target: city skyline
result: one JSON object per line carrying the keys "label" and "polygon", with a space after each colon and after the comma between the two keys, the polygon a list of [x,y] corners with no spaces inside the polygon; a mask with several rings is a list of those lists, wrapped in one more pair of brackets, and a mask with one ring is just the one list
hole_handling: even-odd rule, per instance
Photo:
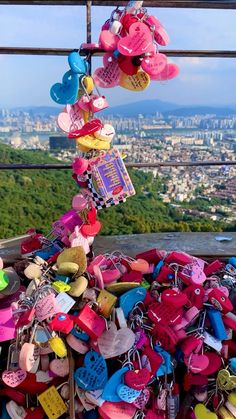
{"label": "city skyline", "polygon": [[[235,76],[236,64],[235,59],[196,58],[176,58],[172,60],[180,65],[180,76],[173,80],[163,83],[152,82],[151,88],[139,93],[133,93],[120,88],[101,90],[106,95],[111,106],[117,106],[123,103],[130,103],[148,99],[157,99],[186,106],[191,105],[211,105],[234,106],[236,102],[234,94],[236,87],[236,80]],[[14,6],[0,6],[0,42],[2,46],[56,47],[75,48],[85,41],[85,7],[25,6]],[[0,58],[1,72],[1,88],[0,107],[30,106],[55,106],[49,96],[50,85],[60,80],[67,67],[67,57],[9,56],[3,54]],[[162,22],[170,35],[171,40],[169,48],[174,49],[234,49],[236,38],[236,31],[234,23],[236,14],[235,10],[167,9],[148,8],[149,13],[158,17]],[[97,41],[100,28],[106,17],[108,19],[113,8],[107,7],[92,8],[92,17],[93,41]],[[94,58],[93,67],[101,66],[101,58]]]}

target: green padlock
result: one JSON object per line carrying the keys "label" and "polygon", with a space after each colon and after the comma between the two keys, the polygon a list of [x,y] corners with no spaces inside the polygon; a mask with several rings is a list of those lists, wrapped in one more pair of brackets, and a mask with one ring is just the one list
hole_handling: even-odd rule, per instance
{"label": "green padlock", "polygon": [[0,270],[0,291],[4,290],[8,285],[9,283],[9,278],[7,274],[6,274],[4,270]]}

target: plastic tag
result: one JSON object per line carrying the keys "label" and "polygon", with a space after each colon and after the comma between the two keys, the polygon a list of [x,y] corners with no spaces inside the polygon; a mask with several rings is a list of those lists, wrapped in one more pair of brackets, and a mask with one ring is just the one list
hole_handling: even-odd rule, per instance
{"label": "plastic tag", "polygon": [[63,400],[57,390],[55,386],[52,386],[37,397],[41,405],[49,419],[53,419],[58,418],[62,415],[67,412],[67,408]]}
{"label": "plastic tag", "polygon": [[96,208],[99,209],[124,202],[126,198],[135,195],[135,191],[129,176],[119,152],[117,149],[112,149],[97,158],[90,159],[90,165],[91,169],[87,172],[87,176],[88,186],[91,192],[91,196]]}
{"label": "plastic tag", "polygon": [[203,336],[204,334],[204,343],[209,346],[216,350],[214,351],[220,352],[222,348],[222,344],[220,340],[216,339],[215,337],[208,333],[209,332],[204,331]]}
{"label": "plastic tag", "polygon": [[67,294],[62,292],[63,293],[58,294],[56,298],[56,301],[57,303],[60,307],[60,311],[65,312],[63,313],[68,313],[73,306],[74,306],[75,302],[76,301]]}

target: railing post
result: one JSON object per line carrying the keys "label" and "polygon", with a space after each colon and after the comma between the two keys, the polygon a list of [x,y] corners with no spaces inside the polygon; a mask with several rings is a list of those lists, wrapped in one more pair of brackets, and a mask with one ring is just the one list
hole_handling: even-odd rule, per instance
{"label": "railing post", "polygon": [[[92,39],[92,29],[91,16],[92,2],[91,0],[87,0],[86,7],[86,14],[87,30],[86,28],[87,34],[87,43],[91,43]],[[91,75],[92,71],[92,63],[91,54],[89,54],[87,58],[89,63],[89,72]]]}

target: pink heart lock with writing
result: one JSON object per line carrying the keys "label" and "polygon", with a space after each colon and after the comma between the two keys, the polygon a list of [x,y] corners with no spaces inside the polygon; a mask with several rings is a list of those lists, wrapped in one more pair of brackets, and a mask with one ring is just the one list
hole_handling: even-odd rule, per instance
{"label": "pink heart lock with writing", "polygon": [[86,171],[88,167],[89,163],[89,161],[88,160],[81,157],[76,157],[73,162],[72,165],[73,174],[74,172],[77,175],[83,175]]}
{"label": "pink heart lock with writing", "polygon": [[100,67],[95,70],[93,76],[94,82],[95,80],[96,85],[102,88],[111,88],[119,85],[119,83],[121,76],[121,71],[117,60],[112,54],[108,53],[104,55],[103,59],[103,63],[104,67]]}
{"label": "pink heart lock with writing", "polygon": [[84,125],[84,121],[79,102],[77,102],[73,105],[67,105],[61,113],[60,112],[57,119],[57,123],[59,127],[63,131],[68,134],[73,130],[80,129]]}
{"label": "pink heart lock with writing", "polygon": [[167,64],[167,58],[164,54],[160,53],[157,52],[150,56],[146,57],[142,60],[141,66],[144,71],[149,74],[149,75],[151,79],[154,77],[158,74],[162,72]]}
{"label": "pink heart lock with writing", "polygon": [[120,53],[126,56],[138,56],[153,50],[153,42],[152,35],[149,28],[145,24],[141,22],[136,22],[131,25],[129,29],[129,34],[119,40],[117,47]]}
{"label": "pink heart lock with writing", "polygon": [[177,64],[171,63],[167,63],[162,72],[159,73],[152,77],[153,80],[162,81],[169,80],[178,76],[179,72],[179,68]]}

